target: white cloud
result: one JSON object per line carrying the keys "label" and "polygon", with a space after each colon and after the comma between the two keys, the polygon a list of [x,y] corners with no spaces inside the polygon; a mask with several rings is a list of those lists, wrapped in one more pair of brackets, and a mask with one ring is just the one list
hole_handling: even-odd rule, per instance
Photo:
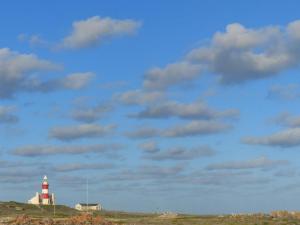
{"label": "white cloud", "polygon": [[2,48],[0,51],[0,98],[9,98],[13,97],[15,93],[22,91],[28,91],[28,89],[32,89],[29,91],[34,91],[30,85],[32,80],[31,75],[39,72],[43,72],[56,70],[61,67],[47,60],[39,59],[36,55],[32,54],[21,54],[17,52],[11,50],[7,48]]}
{"label": "white cloud", "polygon": [[138,90],[132,90],[124,92],[120,94],[115,95],[114,98],[115,99],[119,101],[123,104],[128,105],[140,105],[152,103],[161,100],[163,100],[165,96],[164,92],[158,91],[148,91],[142,90],[136,89]]}
{"label": "white cloud", "polygon": [[54,170],[60,172],[69,172],[81,170],[103,170],[115,168],[113,164],[105,163],[68,163],[70,164],[65,164],[54,166]]}
{"label": "white cloud", "polygon": [[61,80],[62,86],[68,89],[74,89],[74,90],[83,88],[84,87],[88,84],[95,75],[95,74],[90,72],[87,72],[83,73],[73,73],[68,75]]}
{"label": "white cloud", "polygon": [[182,60],[172,64],[169,64],[161,68],[154,68],[146,72],[143,85],[146,89],[166,89],[172,86],[193,81],[198,78],[202,73],[210,73],[218,76],[222,84],[233,84],[240,83],[251,80],[260,79],[276,75],[285,69],[293,68],[300,64],[300,36],[298,30],[300,21],[294,21],[283,28],[278,26],[270,26],[253,29],[247,28],[238,23],[229,24],[224,32],[216,32],[211,39],[208,44],[191,50]]}
{"label": "white cloud", "polygon": [[144,139],[158,136],[160,131],[158,129],[144,126],[143,127],[139,127],[131,131],[126,132],[125,135],[130,138],[137,139]]}
{"label": "white cloud", "polygon": [[146,141],[148,142],[144,142],[140,144],[139,145],[138,147],[142,149],[144,152],[149,153],[155,153],[160,151],[160,150],[156,142],[154,141]]}
{"label": "white cloud", "polygon": [[53,79],[49,80],[43,81],[36,77],[32,77],[26,81],[25,85],[28,92],[29,91],[37,91],[45,93],[54,91],[65,90],[78,90],[83,88],[87,86],[90,82],[94,76],[94,74],[90,72],[87,72],[83,73],[74,73],[66,75],[66,76]]}
{"label": "white cloud", "polygon": [[33,157],[44,156],[48,155],[69,154],[84,154],[93,153],[110,154],[113,152],[122,148],[122,146],[118,144],[98,144],[96,145],[77,145],[55,146],[47,145],[43,146],[37,145],[31,145],[19,147],[16,148],[11,151],[12,154],[20,156]]}
{"label": "white cloud", "polygon": [[212,41],[214,45],[224,48],[248,49],[257,46],[261,44],[263,44],[273,38],[277,38],[280,33],[280,31],[278,27],[268,27],[257,29],[248,29],[246,28],[242,25],[238,23],[233,23],[226,26],[226,31],[225,33],[219,32],[215,33],[215,34]]}
{"label": "white cloud", "polygon": [[202,101],[197,101],[190,103],[181,103],[174,101],[160,101],[155,104],[152,104],[146,107],[145,109],[138,113],[130,115],[132,117],[142,119],[148,118],[149,119],[164,119],[173,117],[177,117],[183,119],[205,119],[226,118],[234,118],[239,115],[239,111],[235,109],[231,109],[222,111],[218,111],[213,109],[208,106]]}
{"label": "white cloud", "polygon": [[79,124],[81,125],[64,126],[56,127],[52,128],[49,132],[50,137],[64,141],[69,141],[77,139],[84,138],[101,137],[110,134],[117,127],[114,125],[101,126],[96,124]]}
{"label": "white cloud", "polygon": [[77,49],[89,47],[101,43],[104,39],[124,35],[129,35],[134,33],[141,25],[141,23],[137,21],[128,19],[123,20],[113,19],[108,17],[102,18],[98,16],[94,16],[85,20],[75,21],[72,26],[72,30],[71,34],[63,39],[61,46],[62,48],[71,49]]}
{"label": "white cloud", "polygon": [[81,105],[77,106],[76,107],[71,113],[71,117],[76,120],[88,123],[97,121],[98,120],[103,117],[103,116],[109,112],[111,112],[113,107],[112,106],[111,104],[97,104],[96,106],[92,106],[90,107],[85,105],[79,104]]}
{"label": "white cloud", "polygon": [[272,119],[277,124],[289,127],[300,127],[300,116],[294,116],[286,112],[284,112]]}
{"label": "white cloud", "polygon": [[193,80],[198,77],[201,72],[202,66],[194,64],[192,64],[188,62],[177,62],[179,63],[169,64],[163,68],[154,68],[146,72],[143,85],[146,89],[165,89],[173,85],[176,85],[188,82],[189,81]]}
{"label": "white cloud", "polygon": [[209,147],[207,146],[200,146],[191,148],[183,147],[173,147],[169,148],[166,150],[162,150],[154,152],[147,152],[148,154],[144,156],[144,158],[158,161],[169,160],[191,160],[196,159],[202,157],[209,157],[214,155],[215,151]]}
{"label": "white cloud", "polygon": [[162,131],[161,135],[165,137],[182,137],[193,136],[204,135],[215,134],[227,131],[233,128],[229,125],[221,122],[213,121],[192,121],[190,122],[185,124],[173,126]]}
{"label": "white cloud", "polygon": [[195,120],[184,123],[173,126],[168,127],[164,129],[158,129],[151,127],[143,126],[145,127],[139,127],[131,131],[126,132],[125,135],[130,138],[138,139],[142,139],[158,137],[166,137],[170,138],[183,137],[198,136],[216,134],[228,131],[228,130],[233,129],[231,125],[219,121],[209,120]]}
{"label": "white cloud", "polygon": [[289,114],[291,113],[284,112],[271,119],[270,121],[276,124],[286,127],[288,127],[284,129],[276,132],[272,134],[258,137],[251,136],[245,137],[241,140],[247,144],[272,146],[284,148],[299,146],[300,146],[300,116],[296,116]]}
{"label": "white cloud", "polygon": [[176,177],[181,174],[184,171],[185,167],[181,165],[169,166],[168,167],[164,166],[148,165],[143,165],[133,169],[127,170],[129,169],[125,170],[116,173],[110,174],[105,178],[103,179],[110,181],[122,181],[127,180],[131,181],[136,180],[140,181],[143,180],[161,179],[164,180],[168,178],[172,178]]}
{"label": "white cloud", "polygon": [[69,89],[74,90],[82,88],[88,84],[94,75],[93,73],[89,72],[77,73],[69,74],[69,75],[53,79],[42,79],[39,75],[40,72],[46,72],[53,71],[61,69],[61,66],[46,60],[40,59],[34,54],[21,54],[17,52],[11,50],[7,48],[2,48],[0,51],[0,98],[11,98],[15,96],[18,92],[46,92]]}
{"label": "white cloud", "polygon": [[297,30],[299,26],[300,21],[294,21],[285,28],[281,28],[277,26],[272,26],[255,29],[249,29],[240,24],[236,23],[227,25],[225,32],[217,32],[213,37],[209,45],[192,50],[187,56],[188,60],[201,65],[206,65],[209,71],[219,75],[220,81],[224,84],[240,83],[249,80],[260,79],[276,75],[283,70],[293,67],[298,66],[300,62],[300,48],[298,47],[300,42],[300,36]]}
{"label": "white cloud", "polygon": [[288,24],[287,28],[287,32],[289,36],[298,41],[299,39],[300,41],[300,20],[296,20]]}
{"label": "white cloud", "polygon": [[242,141],[247,144],[260,145],[275,146],[284,148],[285,147],[290,147],[299,146],[300,144],[300,128],[288,128],[290,129],[283,130],[270,135],[259,137],[244,137]]}
{"label": "white cloud", "polygon": [[211,170],[231,170],[250,169],[258,168],[262,169],[269,168],[274,168],[278,166],[287,165],[289,162],[286,160],[272,160],[264,156],[253,159],[241,161],[231,161],[220,163],[215,164],[211,164],[206,167],[206,169]]}

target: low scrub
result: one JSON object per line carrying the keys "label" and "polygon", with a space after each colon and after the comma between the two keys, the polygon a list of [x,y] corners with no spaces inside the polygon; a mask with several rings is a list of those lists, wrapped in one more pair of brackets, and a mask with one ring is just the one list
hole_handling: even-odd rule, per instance
{"label": "low scrub", "polygon": [[115,223],[109,222],[105,220],[100,216],[95,216],[88,214],[81,214],[83,215],[73,216],[72,217],[65,219],[61,219],[57,220],[48,218],[40,219],[35,219],[28,217],[30,216],[23,215],[16,217],[17,218],[9,223],[9,224],[14,225],[116,225]]}

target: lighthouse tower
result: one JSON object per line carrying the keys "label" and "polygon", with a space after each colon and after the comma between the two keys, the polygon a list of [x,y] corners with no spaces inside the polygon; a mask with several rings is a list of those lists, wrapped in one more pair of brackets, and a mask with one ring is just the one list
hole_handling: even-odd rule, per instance
{"label": "lighthouse tower", "polygon": [[48,205],[50,204],[49,191],[49,186],[47,176],[45,175],[43,179],[42,188],[42,196],[41,194],[42,200],[42,205]]}

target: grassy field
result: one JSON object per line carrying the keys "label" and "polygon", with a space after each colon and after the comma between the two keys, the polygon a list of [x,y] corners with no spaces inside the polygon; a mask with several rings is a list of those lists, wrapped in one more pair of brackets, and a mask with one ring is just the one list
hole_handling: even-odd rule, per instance
{"label": "grassy field", "polygon": [[[37,206],[29,204],[14,202],[0,202],[0,216],[5,216],[7,217],[21,215],[26,215],[34,217],[53,217],[54,215],[54,207],[52,206]],[[78,214],[78,211],[69,207],[61,205],[57,205],[56,207],[55,205],[55,213],[56,217],[66,217]]]}
{"label": "grassy field", "polygon": [[273,218],[267,215],[263,216],[258,216],[254,215],[250,216],[240,216],[236,217],[228,216],[199,216],[183,215],[179,215],[174,218],[162,218],[158,215],[152,215],[128,214],[124,213],[122,214],[118,214],[104,213],[104,218],[110,221],[112,221],[118,224],[135,225],[197,225],[293,225],[300,224],[300,220],[292,218]]}
{"label": "grassy field", "polygon": [[[177,214],[163,215],[157,214],[135,213],[104,211],[94,213],[94,217],[100,216],[110,223],[108,224],[133,225],[293,225],[300,224],[300,220],[292,216],[274,217],[267,215],[246,215],[232,216],[228,215],[224,216],[201,216]],[[56,212],[54,217],[54,210],[53,206],[37,206],[14,202],[0,202],[0,225],[5,224],[16,224],[14,223],[4,223],[21,215],[25,215],[38,221],[47,218],[51,218],[54,222],[46,224],[92,224],[96,225],[101,224],[107,224],[105,223],[63,223],[55,223],[55,221],[62,221],[78,216],[80,217],[81,212],[66,206],[59,205],[55,207]],[[44,224],[40,222],[37,224]],[[28,224],[34,224],[29,222]]]}

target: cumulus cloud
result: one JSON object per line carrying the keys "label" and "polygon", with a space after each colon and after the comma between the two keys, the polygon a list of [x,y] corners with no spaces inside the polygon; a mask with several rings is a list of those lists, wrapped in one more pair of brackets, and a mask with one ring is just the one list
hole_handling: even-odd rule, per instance
{"label": "cumulus cloud", "polygon": [[74,89],[74,90],[83,88],[84,87],[89,83],[94,76],[94,73],[88,72],[84,72],[86,73],[74,73],[70,74],[62,79],[61,82],[63,87],[70,89]]}
{"label": "cumulus cloud", "polygon": [[146,72],[144,80],[144,87],[150,89],[165,89],[172,86],[192,81],[198,78],[201,74],[206,73],[217,75],[221,83],[225,85],[242,83],[247,81],[260,79],[275,76],[286,69],[298,67],[300,63],[300,38],[299,34],[300,24],[300,19],[289,23],[286,27],[274,26],[270,26],[252,29],[244,27],[242,24],[236,23],[227,25],[224,32],[216,32],[211,39],[208,44],[191,50],[182,60],[161,68],[154,68]]}
{"label": "cumulus cloud", "polygon": [[127,181],[132,181],[136,180],[141,181],[141,180],[162,179],[168,179],[176,177],[181,174],[184,170],[186,168],[182,165],[168,166],[166,166],[145,165],[141,166],[137,167],[139,168],[125,170],[115,173],[110,174],[105,178],[103,179],[110,181],[117,181],[117,182],[126,180]]}
{"label": "cumulus cloud", "polygon": [[0,171],[0,179],[1,183],[6,184],[11,184],[22,183],[27,184],[33,180],[34,180],[34,177],[40,177],[43,175],[41,171],[36,169],[27,169],[21,168],[23,169],[17,168],[13,168],[15,169],[10,168],[9,169],[3,170]]}
{"label": "cumulus cloud", "polygon": [[71,117],[76,120],[83,122],[89,123],[94,122],[98,120],[104,116],[106,114],[111,111],[112,111],[113,108],[111,104],[97,104],[97,105],[89,107],[90,106],[80,105],[74,108],[71,113]]}
{"label": "cumulus cloud", "polygon": [[286,165],[289,163],[287,160],[273,160],[269,159],[266,157],[262,156],[254,159],[243,161],[231,161],[220,163],[215,164],[211,164],[206,167],[207,170],[231,170],[250,169],[258,168],[262,169],[269,168],[274,168],[279,166]]}
{"label": "cumulus cloud", "polygon": [[12,98],[16,93],[21,92],[49,92],[53,91],[70,89],[71,90],[77,90],[82,88],[86,86],[91,80],[94,76],[94,74],[90,72],[81,72],[69,74],[65,76],[57,78],[49,79],[42,79],[39,75],[40,72],[46,72],[53,71],[61,69],[61,66],[58,65],[46,60],[39,59],[36,55],[32,54],[21,54],[17,52],[12,51],[6,48],[2,48],[0,51],[0,77],[1,81],[0,86],[0,99],[8,98]]}
{"label": "cumulus cloud", "polygon": [[60,66],[53,63],[49,61],[38,58],[35,54],[21,54],[17,52],[11,50],[7,48],[2,48],[0,51],[0,77],[1,81],[0,86],[0,98],[9,98],[13,97],[15,93],[28,90],[34,91],[35,89],[32,88],[32,75],[39,72],[44,72],[56,70],[60,68]]}
{"label": "cumulus cloud", "polygon": [[260,79],[272,76],[274,76],[285,69],[298,66],[300,61],[300,49],[299,47],[300,39],[298,30],[300,27],[299,21],[295,21],[282,28],[275,26],[271,26],[255,29],[249,29],[238,23],[229,24],[226,28],[226,32],[217,32],[213,37],[209,45],[192,50],[187,56],[187,59],[197,64],[206,65],[209,71],[219,75],[221,83],[226,84],[231,84],[244,82],[250,80]]}
{"label": "cumulus cloud", "polygon": [[259,137],[246,137],[242,139],[243,142],[247,144],[258,145],[263,145],[280,147],[284,148],[285,147],[292,147],[299,146],[300,144],[300,128],[288,128],[290,129],[283,130],[270,135]]}
{"label": "cumulus cloud", "polygon": [[155,153],[160,151],[160,149],[155,141],[149,141],[141,143],[140,143],[138,147],[144,151],[144,152],[149,153]]}
{"label": "cumulus cloud", "polygon": [[81,125],[76,125],[66,126],[56,127],[52,128],[49,132],[49,136],[53,138],[58,139],[62,141],[69,141],[82,138],[86,138],[101,137],[107,135],[111,133],[115,130],[116,126],[114,125],[101,126],[96,124],[79,124]]}
{"label": "cumulus cloud", "polygon": [[293,39],[297,41],[300,39],[300,34],[299,30],[300,26],[300,20],[296,20],[288,24],[287,28],[287,32],[289,36]]}
{"label": "cumulus cloud", "polygon": [[212,156],[216,153],[215,152],[214,150],[207,146],[201,146],[192,148],[180,147],[172,147],[166,150],[163,150],[155,152],[148,152],[148,154],[144,156],[144,158],[158,161],[169,160],[190,160],[195,159],[201,157],[207,157]]}
{"label": "cumulus cloud", "polygon": [[122,148],[124,146],[117,144],[100,144],[96,145],[77,145],[55,146],[47,145],[49,146],[37,145],[33,145],[18,147],[12,150],[11,152],[13,155],[29,157],[34,157],[52,155],[67,154],[71,155],[84,154],[95,153],[108,154],[108,155],[113,152]]}
{"label": "cumulus cloud", "polygon": [[137,29],[141,26],[141,22],[133,20],[128,19],[122,20],[115,19],[108,17],[103,18],[98,16],[94,16],[89,18],[85,20],[75,21],[72,25],[72,31],[70,35],[64,38],[61,44],[60,48],[71,49],[79,49],[89,47],[94,45],[101,44],[105,39],[125,35],[129,35],[135,33]]}
{"label": "cumulus cloud", "polygon": [[105,163],[72,163],[70,164],[66,164],[54,166],[54,170],[58,172],[71,172],[81,170],[103,170],[115,168],[113,164]]}
{"label": "cumulus cloud", "polygon": [[151,127],[139,127],[125,133],[127,137],[135,139],[143,139],[157,137],[166,137],[171,138],[182,137],[197,136],[215,134],[225,132],[233,128],[231,125],[219,121],[209,120],[194,120],[189,122],[165,128],[166,129],[158,129]]}
{"label": "cumulus cloud", "polygon": [[234,188],[247,185],[263,185],[273,180],[269,177],[271,176],[265,177],[254,174],[250,171],[226,171],[218,170],[214,171],[205,170],[187,171],[185,166],[184,167],[182,164],[174,166],[164,166],[148,165],[142,166],[132,169],[128,169],[108,174],[104,179],[108,181],[112,181],[120,183],[124,181],[131,182],[138,181],[139,183],[142,181],[152,181],[147,183],[147,187],[152,184],[160,189],[167,188],[167,191],[170,191],[170,187],[174,187],[174,184],[181,185],[183,186],[178,186],[182,191],[182,188],[186,188],[193,187],[198,185],[205,186],[210,188],[219,186],[223,188],[223,187],[227,187]]}
{"label": "cumulus cloud", "polygon": [[216,186],[229,187],[233,188],[245,185],[262,185],[268,183],[272,181],[268,175],[268,177],[258,176],[248,171],[226,171],[218,170],[214,171],[214,170],[210,171],[206,170],[199,170],[182,179],[181,182],[188,182],[191,184],[198,184],[211,186],[212,185]]}
{"label": "cumulus cloud", "polygon": [[182,165],[178,165],[167,167],[156,166],[150,165],[144,165],[146,166],[141,166],[140,169],[141,174],[143,174],[147,176],[162,177],[167,177],[177,175],[184,171],[185,167]]}
{"label": "cumulus cloud", "polygon": [[82,73],[73,73],[63,77],[50,80],[46,81],[42,81],[39,79],[35,77],[33,77],[26,82],[26,86],[28,91],[36,91],[45,92],[45,93],[53,91],[69,89],[72,90],[76,90],[81,89],[88,85],[91,80],[94,76],[94,74],[90,72],[84,72]]}
{"label": "cumulus cloud", "polygon": [[281,113],[277,116],[271,119],[271,122],[275,123],[284,127],[286,128],[282,129],[284,130],[278,131],[272,134],[259,137],[255,137],[251,136],[243,138],[242,141],[247,144],[260,145],[275,146],[284,148],[289,147],[299,146],[300,144],[299,137],[300,139],[300,116],[294,116],[287,112],[282,112],[284,113]]}
{"label": "cumulus cloud", "polygon": [[[5,160],[0,160],[0,169],[15,168],[21,167],[26,168],[24,167],[29,167],[33,166],[32,163],[30,163],[19,161],[15,161],[9,160],[11,161]],[[36,165],[38,165],[37,163]]]}
{"label": "cumulus cloud", "polygon": [[219,133],[227,131],[232,128],[230,125],[221,122],[215,121],[205,121],[201,120],[203,121],[193,121],[181,125],[177,125],[173,127],[168,128],[162,132],[162,136],[169,137],[184,137],[191,136],[206,135]]}
{"label": "cumulus cloud", "polygon": [[283,112],[274,118],[272,120],[276,123],[280,125],[286,126],[289,127],[300,127],[300,116],[296,116],[292,115],[291,114],[287,112]]}
{"label": "cumulus cloud", "polygon": [[131,131],[126,132],[125,135],[130,138],[135,139],[144,139],[158,136],[160,132],[158,129],[150,127],[139,127]]}
{"label": "cumulus cloud", "polygon": [[142,90],[136,89],[138,90],[132,90],[124,92],[120,94],[115,95],[114,98],[115,99],[119,101],[123,104],[128,105],[142,105],[151,103],[164,99],[164,93],[160,91],[148,91]]}
{"label": "cumulus cloud", "polygon": [[0,106],[0,124],[3,123],[14,123],[18,122],[19,119],[18,118],[15,114],[14,116],[15,108],[16,107],[10,106]]}
{"label": "cumulus cloud", "polygon": [[176,63],[167,65],[165,68],[154,68],[146,72],[143,85],[146,89],[165,89],[173,85],[185,83],[194,79],[200,74],[202,67],[202,66],[194,64],[192,64],[188,62],[180,62]]}
{"label": "cumulus cloud", "polygon": [[118,80],[120,81],[115,81],[103,83],[100,84],[99,87],[105,89],[116,89],[116,88],[118,89],[126,87],[128,84],[128,82],[123,80]]}
{"label": "cumulus cloud", "polygon": [[177,117],[183,119],[213,119],[223,117],[236,117],[239,115],[239,111],[235,109],[231,109],[223,111],[217,111],[207,106],[204,102],[200,101],[184,104],[186,103],[181,103],[173,101],[169,101],[165,102],[158,102],[160,103],[150,105],[140,112],[136,114],[131,115],[131,117],[142,119],[148,118],[163,119],[174,117]]}

